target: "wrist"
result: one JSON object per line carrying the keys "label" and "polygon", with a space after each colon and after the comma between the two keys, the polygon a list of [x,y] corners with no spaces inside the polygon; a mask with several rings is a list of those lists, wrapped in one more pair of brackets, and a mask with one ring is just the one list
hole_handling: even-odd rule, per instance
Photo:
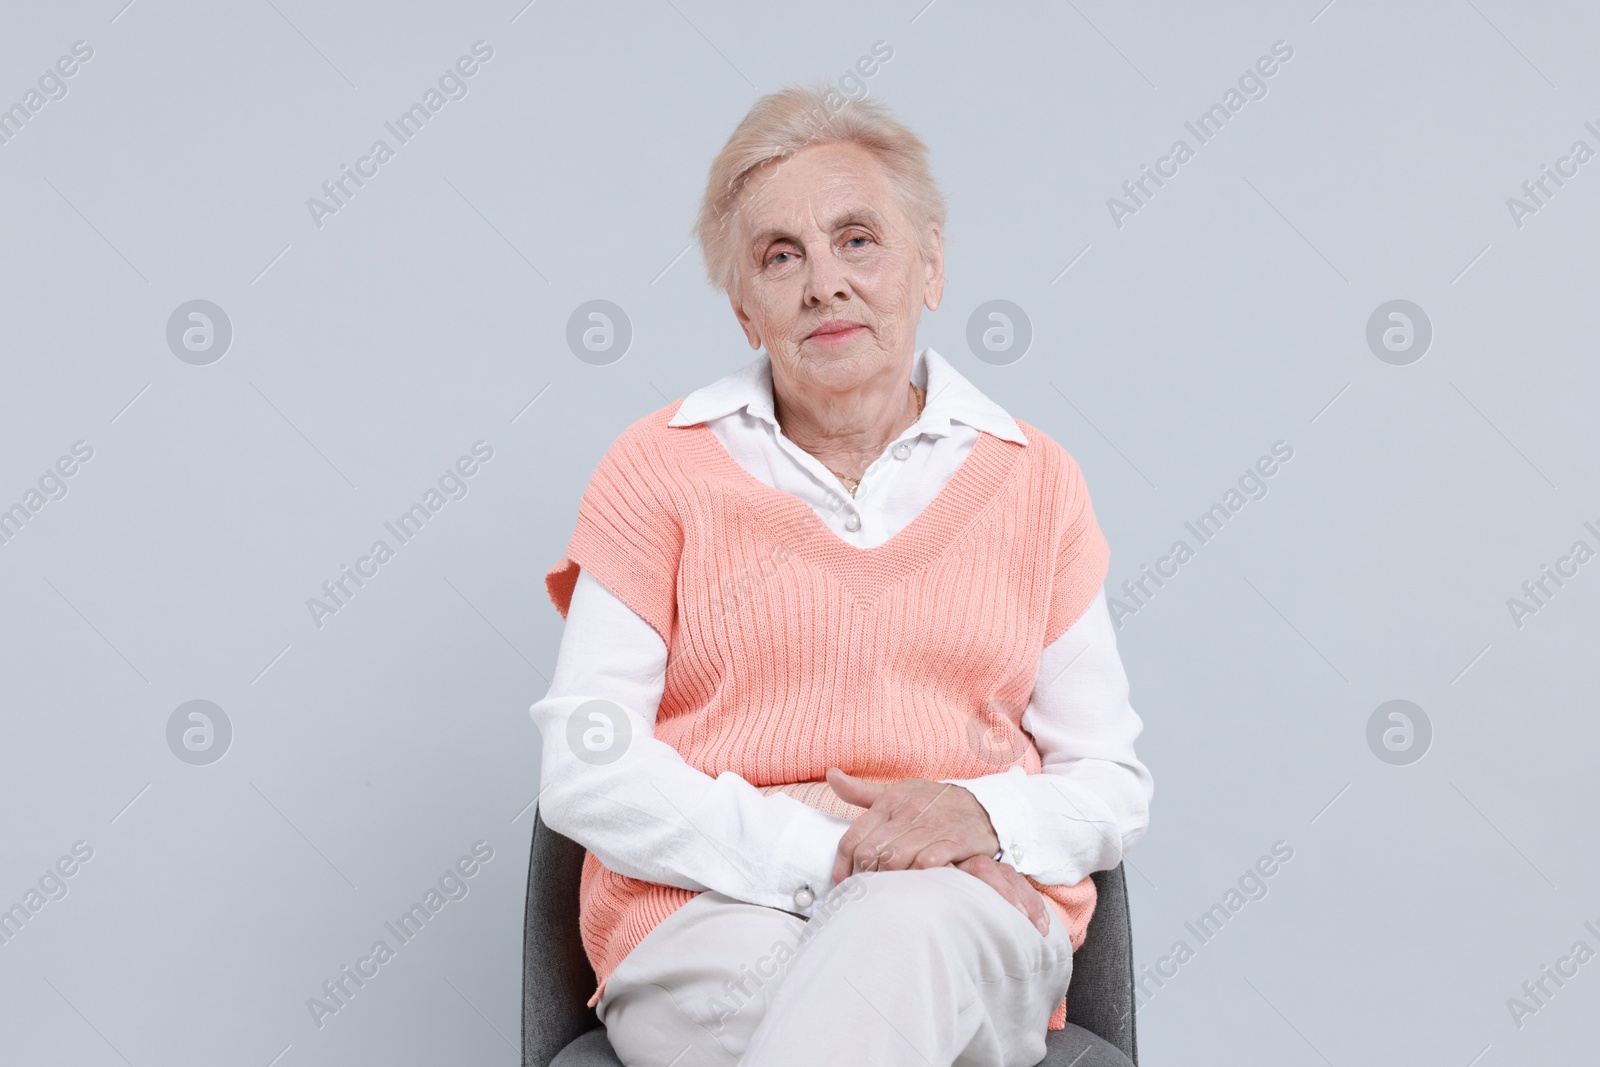
{"label": "wrist", "polygon": [[988,855],[997,861],[1004,850],[996,829],[985,806],[972,790],[963,785],[948,783],[956,786],[965,797],[964,803],[972,813],[975,820],[982,828],[977,831],[978,839],[975,844],[975,855]]}

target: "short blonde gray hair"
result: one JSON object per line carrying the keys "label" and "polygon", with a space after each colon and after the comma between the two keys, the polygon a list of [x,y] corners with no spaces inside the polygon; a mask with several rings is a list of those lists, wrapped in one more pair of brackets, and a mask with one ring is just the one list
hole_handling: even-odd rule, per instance
{"label": "short blonde gray hair", "polygon": [[933,254],[929,224],[944,230],[947,204],[931,173],[926,144],[877,100],[846,98],[828,83],[810,87],[790,86],[759,98],[712,162],[695,229],[710,282],[730,292],[737,282],[739,200],[748,180],[759,169],[815,145],[844,142],[864,148],[880,162],[902,210],[913,223],[919,249],[925,260]]}

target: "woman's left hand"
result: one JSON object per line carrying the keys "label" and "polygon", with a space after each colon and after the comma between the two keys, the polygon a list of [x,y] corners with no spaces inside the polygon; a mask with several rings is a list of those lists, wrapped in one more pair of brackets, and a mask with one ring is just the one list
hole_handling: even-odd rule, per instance
{"label": "woman's left hand", "polygon": [[867,809],[841,838],[833,875],[836,884],[858,871],[911,869],[955,865],[974,856],[990,858],[1001,848],[986,811],[971,792],[959,786],[917,778],[882,784],[858,778],[831,767],[826,778],[836,794],[847,802]]}
{"label": "woman's left hand", "polygon": [[986,883],[1016,908],[1043,936],[1048,937],[1050,929],[1050,915],[1043,896],[1025,877],[1009,864],[996,861],[986,856],[975,856],[954,864],[955,868],[973,875]]}

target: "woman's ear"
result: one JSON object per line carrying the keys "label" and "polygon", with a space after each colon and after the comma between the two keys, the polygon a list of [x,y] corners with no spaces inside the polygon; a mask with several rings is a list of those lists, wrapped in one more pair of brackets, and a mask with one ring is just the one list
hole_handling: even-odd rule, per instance
{"label": "woman's ear", "polygon": [[944,282],[944,259],[942,233],[937,225],[930,224],[928,238],[929,253],[925,263],[926,277],[925,281],[924,304],[929,311],[936,311],[942,301]]}
{"label": "woman's ear", "polygon": [[762,341],[753,319],[746,313],[738,296],[731,287],[728,291],[730,304],[751,348],[755,350],[760,350],[762,346]]}

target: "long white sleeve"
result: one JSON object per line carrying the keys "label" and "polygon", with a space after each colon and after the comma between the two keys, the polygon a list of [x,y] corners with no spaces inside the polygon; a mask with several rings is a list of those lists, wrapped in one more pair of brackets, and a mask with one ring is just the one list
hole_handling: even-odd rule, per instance
{"label": "long white sleeve", "polygon": [[[831,873],[838,842],[850,822],[818,811],[782,793],[763,794],[742,777],[729,771],[714,778],[688,765],[676,750],[654,736],[654,724],[664,685],[667,650],[658,633],[598,580],[581,570],[570,603],[551,688],[529,711],[542,736],[540,811],[547,825],[591,850],[608,869],[627,876],[693,890],[715,890],[742,901],[808,914],[794,899],[795,890],[807,885],[818,899],[832,884]],[[592,700],[611,703],[584,709]]]}
{"label": "long white sleeve", "polygon": [[1028,775],[1021,768],[973,779],[945,779],[970,789],[986,810],[1002,844],[1002,860],[1047,884],[1074,884],[1092,872],[1114,868],[1147,828],[1153,787],[1151,774],[1135,755],[1134,744],[1144,725],[1129,703],[1128,685],[1102,589],[1085,613],[1043,652],[1031,702],[1022,717],[1022,725],[1032,736],[1043,763],[1042,774]]}

